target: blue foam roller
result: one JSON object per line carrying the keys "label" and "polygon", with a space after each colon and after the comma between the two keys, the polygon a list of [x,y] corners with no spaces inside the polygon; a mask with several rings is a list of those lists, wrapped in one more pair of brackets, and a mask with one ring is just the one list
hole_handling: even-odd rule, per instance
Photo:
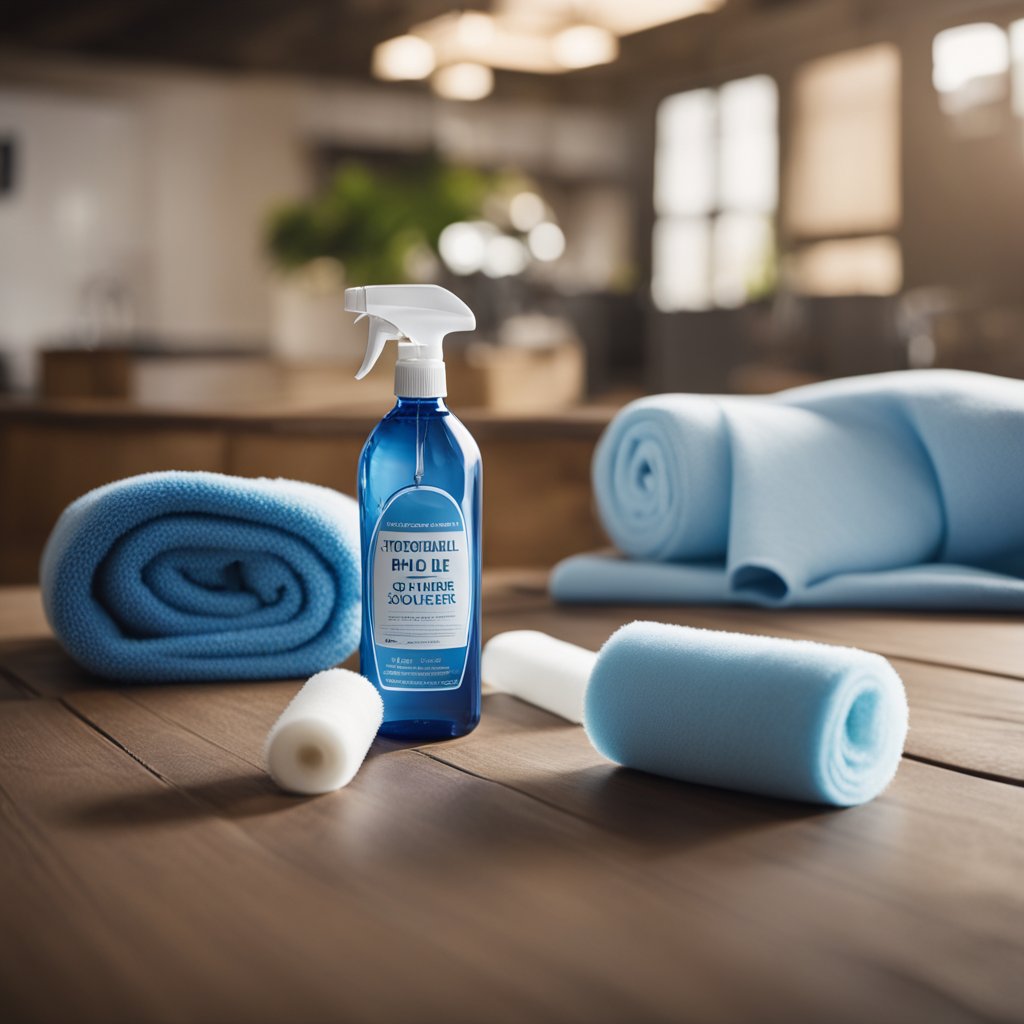
{"label": "blue foam roller", "polygon": [[850,806],[871,800],[887,787],[898,767],[908,726],[908,709],[902,681],[882,656],[850,648],[639,621],[621,627],[600,650],[584,696],[584,726],[599,753],[621,765],[688,782],[837,806]]}

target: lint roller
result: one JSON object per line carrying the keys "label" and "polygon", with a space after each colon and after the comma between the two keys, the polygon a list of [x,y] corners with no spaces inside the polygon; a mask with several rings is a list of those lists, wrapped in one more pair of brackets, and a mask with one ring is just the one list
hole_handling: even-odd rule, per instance
{"label": "lint roller", "polygon": [[269,731],[264,750],[264,757],[268,772],[279,786],[286,791],[307,795],[326,793],[347,785],[359,769],[380,727],[383,716],[383,703],[377,690],[365,677],[345,669],[330,669],[313,675],[297,693]]}
{"label": "lint roller", "polygon": [[538,631],[522,630],[497,634],[485,645],[482,656],[482,677],[488,684],[577,724],[583,724],[585,688],[599,655],[594,652]]}
{"label": "lint roller", "polygon": [[887,660],[878,655],[846,647],[637,621],[618,629],[597,654],[531,630],[499,634],[485,646],[482,672],[487,683],[573,721],[581,720],[597,752],[621,765],[683,781],[841,807],[864,803],[882,792],[896,773],[907,731],[908,709],[902,681]]}

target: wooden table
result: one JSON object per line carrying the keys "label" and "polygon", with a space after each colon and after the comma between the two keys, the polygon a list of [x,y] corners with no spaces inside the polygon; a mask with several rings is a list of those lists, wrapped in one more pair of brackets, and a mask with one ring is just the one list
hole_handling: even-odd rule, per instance
{"label": "wooden table", "polygon": [[542,573],[507,572],[486,581],[485,631],[535,627],[594,647],[622,621],[642,617],[857,644],[889,655],[907,683],[912,710],[908,752],[893,786],[871,805],[839,812],[689,786],[613,767],[593,751],[581,730],[502,694],[487,695],[482,725],[466,739],[416,748],[380,743],[348,790],[312,800],[286,797],[260,771],[260,746],[267,729],[297,686],[296,682],[118,688],[77,671],[48,635],[33,588],[0,590],[0,915],[0,1019],[6,1021],[432,1022],[879,1022],[1024,1021],[1024,628],[1016,617],[679,609],[553,608],[544,594]]}

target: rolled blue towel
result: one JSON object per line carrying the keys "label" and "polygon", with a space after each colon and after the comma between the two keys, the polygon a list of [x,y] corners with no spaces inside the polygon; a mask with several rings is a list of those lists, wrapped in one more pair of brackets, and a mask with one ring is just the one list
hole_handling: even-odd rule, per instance
{"label": "rolled blue towel", "polygon": [[126,479],[97,488],[76,500],[63,512],[45,547],[39,572],[48,621],[66,651],[91,672],[114,679],[143,682],[304,677],[342,661],[356,648],[360,629],[360,574],[357,506],[351,498],[324,487],[283,479],[249,479],[204,472],[157,472]]}
{"label": "rolled blue towel", "polygon": [[886,659],[864,651],[809,642],[734,634],[651,622],[633,622],[614,633],[598,654],[584,697],[584,726],[599,753],[621,765],[685,781],[792,799],[841,806],[860,804],[877,796],[895,776],[907,731],[907,704],[901,680]]}
{"label": "rolled blue towel", "polygon": [[1018,610],[1024,608],[1024,382],[980,374],[939,370],[901,372],[827,382],[764,397],[661,395],[634,401],[615,417],[598,444],[592,468],[597,508],[609,536],[626,558],[608,554],[577,555],[557,565],[551,578],[551,593],[561,601],[707,603],[734,601],[759,604],[951,608]]}

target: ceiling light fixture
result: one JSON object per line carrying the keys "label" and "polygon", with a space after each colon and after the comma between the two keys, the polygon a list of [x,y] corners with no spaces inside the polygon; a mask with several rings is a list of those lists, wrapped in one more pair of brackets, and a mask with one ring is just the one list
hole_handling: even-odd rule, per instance
{"label": "ceiling light fixture", "polygon": [[594,24],[605,27],[618,36],[628,35],[715,10],[722,6],[725,0],[584,0],[571,3],[571,9],[576,16]]}
{"label": "ceiling light fixture", "polygon": [[438,242],[439,254],[446,265],[453,273],[463,276],[478,272],[482,269],[488,242],[498,233],[494,226],[486,222],[458,222],[450,224],[442,230]]}
{"label": "ceiling light fixture", "polygon": [[608,29],[617,36],[632,34],[720,8],[726,0],[494,0],[495,18],[541,34],[551,34],[568,24],[583,22]]}
{"label": "ceiling light fixture", "polygon": [[545,221],[535,226],[528,234],[528,244],[530,251],[536,259],[545,262],[555,261],[563,255],[566,245],[566,240],[563,232],[559,226],[552,222]]}
{"label": "ceiling light fixture", "polygon": [[529,253],[521,241],[510,236],[499,234],[491,239],[486,246],[482,268],[484,274],[491,278],[499,278],[520,275],[526,268],[529,261]]}
{"label": "ceiling light fixture", "polygon": [[495,21],[491,15],[480,11],[466,11],[454,16],[453,22],[455,27],[455,32],[460,42],[467,47],[475,47],[486,46],[492,41],[495,34]]}
{"label": "ceiling light fixture", "polygon": [[381,43],[374,48],[372,59],[372,69],[374,76],[380,79],[392,81],[405,81],[426,79],[434,70],[436,65],[434,50],[430,43],[418,36],[409,34],[396,37]]}
{"label": "ceiling light fixture", "polygon": [[546,215],[546,204],[540,195],[530,191],[523,191],[513,196],[509,202],[508,213],[510,223],[517,231],[526,232],[543,221]]}
{"label": "ceiling light fixture", "polygon": [[557,62],[566,69],[580,69],[610,63],[618,58],[619,52],[619,45],[615,36],[608,30],[596,25],[579,24],[562,30],[552,39],[552,51]]}
{"label": "ceiling light fixture", "polygon": [[465,101],[473,101],[485,98],[493,90],[493,73],[491,68],[479,63],[467,62],[459,62],[442,67],[435,71],[431,79],[432,88],[440,96],[447,99]]}
{"label": "ceiling light fixture", "polygon": [[466,62],[483,64],[493,68],[531,73],[560,73],[567,70],[555,60],[551,50],[551,40],[549,36],[522,30],[507,20],[479,12],[469,11],[443,15],[415,27],[414,31],[433,46],[438,63],[442,65]]}
{"label": "ceiling light fixture", "polygon": [[379,44],[373,54],[373,75],[390,81],[423,79],[433,75],[434,90],[450,99],[480,99],[493,90],[493,69],[539,74],[557,74],[613,62],[619,55],[618,38],[722,7],[724,0],[494,0],[494,14],[478,10],[452,11],[412,27],[410,33]]}

